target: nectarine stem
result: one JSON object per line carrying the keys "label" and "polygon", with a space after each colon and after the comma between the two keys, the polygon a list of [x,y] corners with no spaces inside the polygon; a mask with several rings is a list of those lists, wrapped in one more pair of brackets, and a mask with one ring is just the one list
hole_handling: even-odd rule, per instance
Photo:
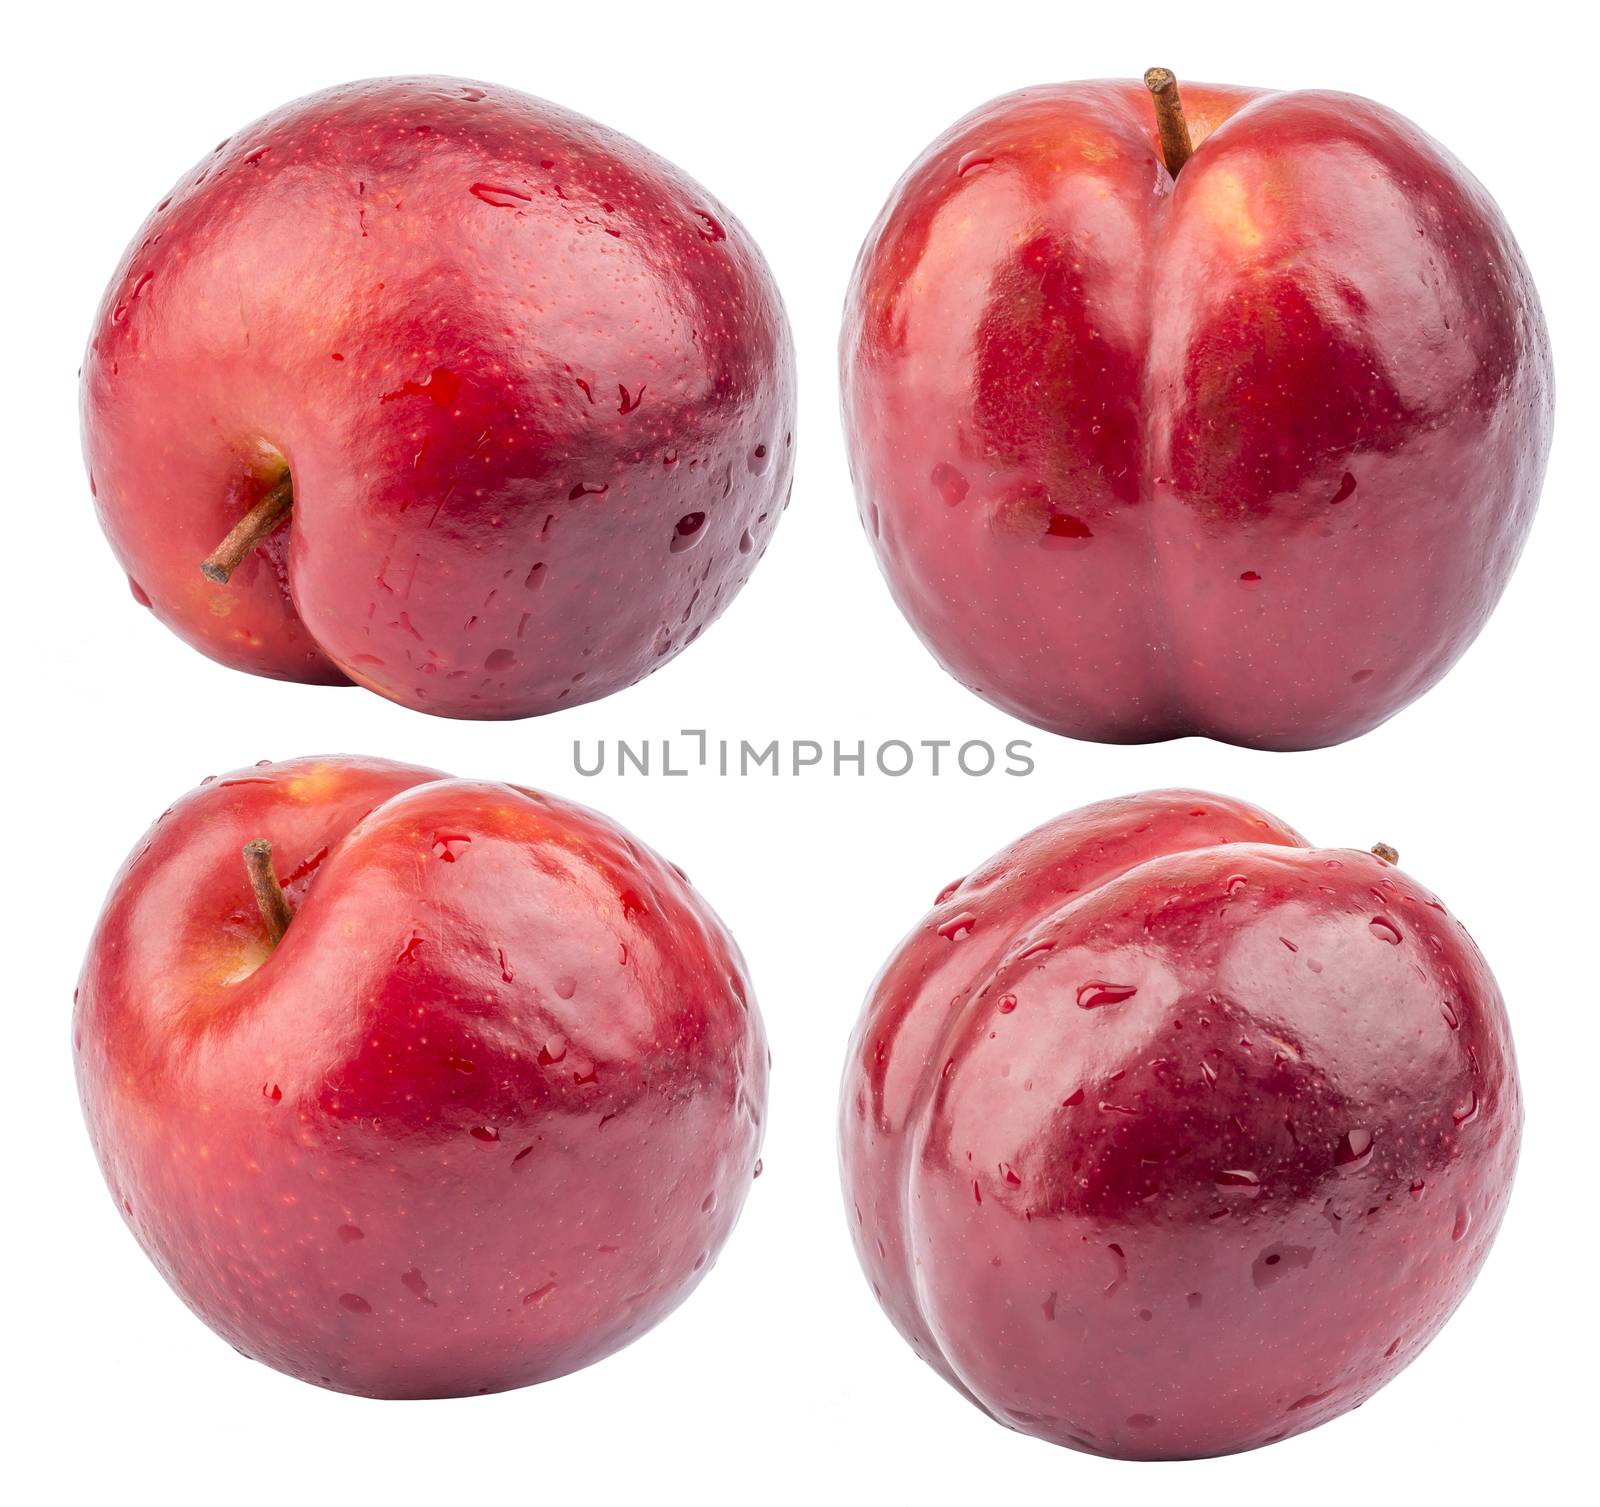
{"label": "nectarine stem", "polygon": [[206,578],[221,586],[227,584],[233,572],[252,550],[278,528],[289,516],[293,503],[292,479],[286,473],[239,521],[210,555],[201,562],[200,569]]}
{"label": "nectarine stem", "polygon": [[258,839],[245,844],[243,854],[253,894],[267,929],[270,940],[274,946],[281,940],[293,918],[293,912],[275,873],[270,842]]}
{"label": "nectarine stem", "polygon": [[1162,155],[1170,175],[1176,177],[1193,150],[1175,75],[1168,68],[1152,67],[1145,72],[1144,81],[1153,98],[1158,127]]}
{"label": "nectarine stem", "polygon": [[1380,842],[1373,845],[1371,852],[1386,864],[1393,865],[1397,864],[1399,860],[1398,850],[1386,843]]}

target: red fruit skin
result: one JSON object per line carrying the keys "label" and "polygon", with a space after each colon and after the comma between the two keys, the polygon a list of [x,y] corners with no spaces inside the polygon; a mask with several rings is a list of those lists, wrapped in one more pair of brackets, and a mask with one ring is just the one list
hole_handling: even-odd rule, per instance
{"label": "red fruit skin", "polygon": [[[753,1178],[768,1082],[765,1036],[736,945],[680,873],[599,815],[544,795],[374,759],[306,759],[245,770],[190,793],[156,824],[116,879],[85,963],[74,1019],[78,1082],[91,1137],[110,1188],[139,1242],[189,1307],[239,1350],[287,1373],[338,1391],[393,1398],[478,1394],[546,1380],[598,1360],[650,1329],[692,1291],[732,1228]],[[241,844],[267,836],[296,912],[284,939],[271,950],[245,880]]]}
{"label": "red fruit skin", "polygon": [[1552,377],[1546,327],[1529,273],[1493,200],[1449,153],[1397,114],[1355,96],[1182,85],[1196,151],[1174,182],[1160,160],[1150,96],[1141,85],[1098,81],[1029,89],[988,103],[937,140],[898,185],[861,251],[847,303],[841,345],[844,424],[863,521],[895,600],[936,657],[958,679],[997,705],[1050,731],[1108,742],[1145,742],[1193,734],[1270,750],[1326,746],[1370,730],[1438,681],[1483,626],[1513,569],[1535,509],[1551,433]]}
{"label": "red fruit skin", "polygon": [[1275,1442],[1356,1407],[1420,1353],[1467,1291],[1497,1231],[1511,1187],[1523,1113],[1506,1011],[1488,967],[1463,929],[1409,877],[1366,852],[1320,850],[1256,808],[1196,791],[1164,791],[1089,806],[1035,830],[948,891],[892,957],[872,990],[850,1048],[841,1095],[841,1167],[858,1255],[883,1308],[922,1358],[1004,1425],[1075,1449],[1136,1460],[1213,1456]]}
{"label": "red fruit skin", "polygon": [[[725,209],[687,176],[626,138],[566,110],[506,89],[438,77],[355,82],[293,103],[239,132],[185,178],[140,229],[104,296],[81,377],[84,450],[102,524],[140,599],[187,642],[226,665],[281,679],[359,683],[417,710],[468,718],[520,717],[592,700],[633,683],[689,644],[738,592],[768,543],[791,488],[795,385],[791,339],[778,292],[755,244]],[[199,563],[288,464],[296,496],[291,520],[219,587],[200,575]]]}

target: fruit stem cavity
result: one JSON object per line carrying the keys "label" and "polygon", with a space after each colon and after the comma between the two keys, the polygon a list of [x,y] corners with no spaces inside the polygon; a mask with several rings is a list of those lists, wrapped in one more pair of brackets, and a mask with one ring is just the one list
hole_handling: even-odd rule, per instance
{"label": "fruit stem cavity", "polygon": [[274,532],[289,517],[293,504],[292,480],[287,472],[239,521],[200,565],[201,574],[217,585],[227,585],[233,572],[252,550]]}

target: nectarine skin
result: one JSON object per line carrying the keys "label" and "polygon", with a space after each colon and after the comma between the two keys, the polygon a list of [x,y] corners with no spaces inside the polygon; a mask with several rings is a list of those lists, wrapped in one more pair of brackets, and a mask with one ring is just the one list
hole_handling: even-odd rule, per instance
{"label": "nectarine skin", "polygon": [[[461,718],[519,717],[591,700],[633,683],[697,638],[744,583],[769,541],[791,487],[795,388],[791,340],[778,293],[754,243],[732,216],[690,178],[625,137],[551,104],[494,86],[424,77],[368,81],[310,96],[256,122],[217,148],[162,201],[129,248],[103,300],[82,373],[84,449],[101,521],[138,598],[197,649],[235,668],[288,680],[356,681],[415,709]],[[294,490],[293,516],[221,586],[200,575],[199,564],[288,467]]]}
{"label": "nectarine skin", "polygon": [[1518,557],[1538,498],[1551,431],[1552,378],[1547,336],[1534,285],[1502,216],[1485,191],[1444,149],[1396,113],[1355,96],[1182,85],[1195,150],[1174,181],[1160,158],[1152,99],[1140,83],[1094,82],[1032,88],[991,102],[941,136],[899,183],[863,248],[848,298],[841,347],[844,420],[863,522],[895,600],[940,662],[963,683],[1012,714],[1071,737],[1133,743],[1196,734],[1267,749],[1335,744],[1373,728],[1437,682],[1485,624]]}
{"label": "nectarine skin", "polygon": [[1483,956],[1434,897],[1373,853],[1320,850],[1257,808],[1197,791],[1163,791],[1087,807],[1039,828],[948,889],[889,961],[871,993],[848,1055],[841,1102],[841,1168],[858,1255],[880,1303],[918,1355],[1006,1426],[1084,1451],[1137,1459],[1208,1456],[1253,1448],[1318,1425],[1360,1404],[1421,1352],[1467,1291],[1502,1221],[1517,1156],[1523,1110],[1505,1008]]}
{"label": "nectarine skin", "polygon": [[[429,1397],[493,1391],[545,1380],[602,1358],[652,1327],[698,1284],[732,1227],[756,1172],[768,1073],[764,1033],[736,946],[680,873],[599,815],[538,793],[371,759],[312,759],[252,768],[206,783],[161,818],[116,878],[89,952],[74,1013],[78,1082],[94,1148],[125,1220],[170,1284],[210,1326],[245,1354],[325,1388],[380,1397]],[[240,848],[261,837],[271,842],[295,917],[274,949],[250,894]]]}

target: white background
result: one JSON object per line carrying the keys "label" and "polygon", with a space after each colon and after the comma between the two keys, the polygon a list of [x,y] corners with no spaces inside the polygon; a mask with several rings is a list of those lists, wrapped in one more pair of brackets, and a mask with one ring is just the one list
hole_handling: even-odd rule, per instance
{"label": "white background", "polygon": [[[1594,717],[1596,313],[1592,140],[1561,88],[1596,39],[1568,5],[1205,4],[1165,19],[1147,5],[628,4],[279,4],[52,7],[8,48],[5,279],[7,822],[4,840],[6,1317],[8,1472],[39,1473],[18,1501],[159,1491],[170,1502],[791,1500],[1165,1502],[1467,1500],[1579,1461],[1593,1406],[1596,1089]],[[1344,89],[1384,100],[1445,141],[1497,195],[1542,288],[1558,365],[1557,445],[1532,541],[1496,617],[1444,685],[1366,739],[1318,754],[1260,755],[1197,741],[1126,750],[1057,740],[1015,724],[943,675],[890,604],[854,517],[836,415],[833,341],[857,244],[901,170],[950,121],[990,96],[1030,82],[1138,73],[1157,61],[1192,79]],[[701,643],[632,692],[539,722],[476,725],[429,720],[362,692],[270,684],[211,665],[138,610],[95,525],[77,447],[75,372],[101,288],[146,210],[214,143],[290,97],[354,77],[425,70],[485,78],[555,99],[635,136],[706,183],[754,232],[784,289],[799,345],[802,395],[795,501],[753,583]],[[1512,1013],[1529,1108],[1522,1168],[1501,1239],[1466,1305],[1424,1357],[1363,1409],[1313,1433],[1244,1457],[1164,1467],[1103,1462],[1005,1432],[959,1399],[891,1332],[854,1265],[837,1191],[832,1116],[844,1043],[875,969],[944,883],[1036,822],[1094,798],[1180,782],[1251,798],[1332,847],[1387,840],[1471,928],[1496,969]],[[371,752],[540,785],[598,806],[685,866],[747,952],[776,1058],[765,1172],[715,1272],[683,1309],[627,1352],[542,1389],[455,1402],[385,1405],[319,1391],[242,1360],[187,1313],[136,1248],[100,1182],[74,1100],[67,1024],[74,977],[106,884],[149,820],[202,776],[271,755]],[[692,726],[737,739],[1034,738],[1033,778],[579,779],[573,739],[658,737]]]}

